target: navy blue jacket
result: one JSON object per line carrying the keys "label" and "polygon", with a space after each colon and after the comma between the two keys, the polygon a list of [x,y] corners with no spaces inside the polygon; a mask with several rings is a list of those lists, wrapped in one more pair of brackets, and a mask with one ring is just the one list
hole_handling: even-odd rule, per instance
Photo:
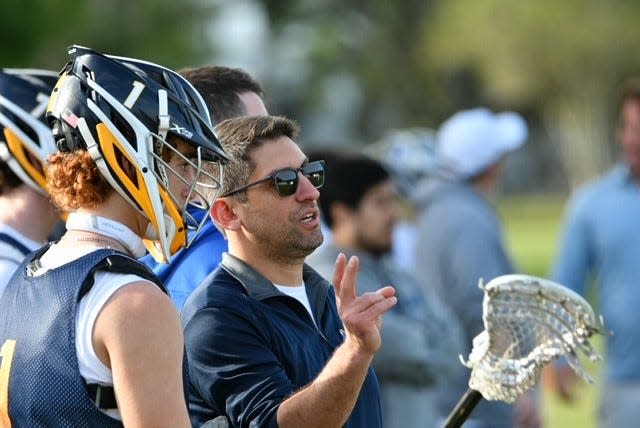
{"label": "navy blue jacket", "polygon": [[122,427],[122,423],[101,412],[90,398],[84,380],[79,373],[75,344],[75,316],[80,299],[93,287],[93,272],[100,270],[137,274],[156,283],[162,288],[153,274],[142,264],[113,250],[98,250],[36,277],[27,275],[31,261],[38,259],[48,247],[43,247],[26,258],[15,272],[0,300],[0,413],[4,411],[3,397],[8,397],[8,410],[12,427]]}
{"label": "navy blue jacket", "polygon": [[[232,427],[277,427],[276,415],[280,402],[314,380],[343,340],[343,326],[337,310],[334,290],[331,285],[306,264],[303,273],[307,293],[317,326],[301,303],[277,290],[273,284],[239,259],[225,253],[219,268],[210,275],[187,299],[182,314],[189,367],[189,408],[193,425],[198,426],[220,415],[226,415]],[[382,425],[378,384],[374,371],[370,368],[353,411],[345,427],[376,428]]]}

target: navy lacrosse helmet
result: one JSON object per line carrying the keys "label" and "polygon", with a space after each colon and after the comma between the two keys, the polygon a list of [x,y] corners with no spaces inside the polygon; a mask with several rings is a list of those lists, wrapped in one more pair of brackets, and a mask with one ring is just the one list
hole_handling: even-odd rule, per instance
{"label": "navy lacrosse helmet", "polygon": [[[192,205],[208,210],[211,201],[198,191],[197,183],[219,190],[222,179],[222,165],[228,160],[212,128],[206,106],[201,96],[189,82],[177,73],[159,65],[137,59],[105,55],[91,49],[74,45],[69,48],[70,60],[63,69],[51,96],[47,112],[60,151],[88,150],[104,177],[125,199],[150,221],[144,241],[155,260],[166,262],[169,256],[193,240],[207,218],[197,222],[191,217],[187,208]],[[168,164],[167,156],[179,156],[193,168],[196,178],[190,182]],[[189,194],[186,198],[173,191],[167,178],[171,174],[178,176],[189,186]],[[190,145],[195,154],[184,155],[170,142],[176,137]],[[188,226],[196,232],[188,236]]]}
{"label": "navy lacrosse helmet", "polygon": [[45,119],[45,114],[50,94],[58,78],[58,72],[36,69],[10,69],[6,68],[0,70],[0,158],[20,180],[43,194],[47,186],[44,173],[44,164],[48,156],[57,150],[51,130]]}

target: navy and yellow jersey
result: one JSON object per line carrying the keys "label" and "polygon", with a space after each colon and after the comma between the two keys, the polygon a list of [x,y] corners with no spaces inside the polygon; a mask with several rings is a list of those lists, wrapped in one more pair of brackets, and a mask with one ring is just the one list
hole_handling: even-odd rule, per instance
{"label": "navy and yellow jersey", "polygon": [[121,427],[122,423],[102,412],[95,404],[79,371],[75,343],[75,319],[80,300],[93,286],[94,272],[98,270],[134,274],[155,283],[164,290],[154,274],[136,260],[113,250],[101,249],[38,276],[29,276],[30,271],[48,247],[44,247],[23,260],[0,299],[0,390],[0,428],[31,427]]}

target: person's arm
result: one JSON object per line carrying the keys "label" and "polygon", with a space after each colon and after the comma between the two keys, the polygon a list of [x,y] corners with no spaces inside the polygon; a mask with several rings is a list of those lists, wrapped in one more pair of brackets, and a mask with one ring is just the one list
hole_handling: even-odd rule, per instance
{"label": "person's arm", "polygon": [[[379,288],[386,285],[393,285],[396,290],[396,297],[400,300],[398,305],[402,305],[404,299],[405,310],[401,310],[398,306],[385,313],[381,330],[382,344],[374,358],[373,363],[377,376],[381,382],[389,381],[402,383],[406,385],[423,386],[435,384],[439,368],[434,362],[434,354],[433,343],[429,343],[429,337],[427,333],[431,327],[431,320],[423,323],[422,317],[414,313],[419,311],[421,316],[428,311],[427,303],[418,284],[399,270],[386,272],[389,281],[382,281],[375,271],[365,271],[361,269],[358,275],[357,288],[359,293],[374,292]],[[411,310],[407,310],[405,306],[412,306]]]}
{"label": "person's arm", "polygon": [[145,281],[131,283],[123,287],[111,296],[96,319],[93,336],[94,347],[99,358],[112,370],[114,387],[123,424],[128,427],[190,427],[183,387],[183,341],[182,330],[177,311],[167,295],[158,288]]}
{"label": "person's arm", "polygon": [[282,428],[303,426],[307,428],[336,427],[342,426],[348,418],[355,404],[373,357],[381,345],[380,333],[382,314],[392,308],[397,303],[393,287],[384,287],[374,293],[368,293],[356,296],[356,283],[359,259],[352,257],[348,262],[344,255],[340,254],[337,259],[333,282],[336,292],[338,307],[346,332],[345,341],[336,350],[322,371],[312,383],[283,401],[278,409],[277,416],[278,426]]}

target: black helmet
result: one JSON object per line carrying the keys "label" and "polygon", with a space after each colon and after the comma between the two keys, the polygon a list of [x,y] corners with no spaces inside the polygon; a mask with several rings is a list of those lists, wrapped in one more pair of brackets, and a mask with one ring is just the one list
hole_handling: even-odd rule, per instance
{"label": "black helmet", "polygon": [[30,69],[1,69],[0,74],[0,157],[20,180],[35,189],[43,193],[46,186],[44,171],[44,164],[48,156],[57,150],[52,133],[45,119],[45,113],[50,94],[58,78],[58,73],[46,70]]}
{"label": "black helmet", "polygon": [[[47,114],[59,149],[63,151],[88,150],[106,179],[123,197],[149,219],[150,226],[144,243],[157,260],[164,261],[183,246],[187,244],[187,225],[199,231],[207,217],[196,224],[186,208],[190,205],[197,205],[207,210],[210,203],[197,192],[196,185],[199,180],[218,189],[222,178],[221,165],[228,160],[211,126],[206,106],[202,98],[189,82],[177,73],[161,66],[136,59],[104,55],[88,48],[71,45],[69,52],[71,59],[65,66],[51,96]],[[189,197],[185,199],[173,193],[168,180],[168,173],[179,175],[167,162],[167,154],[180,156],[196,170],[196,181],[181,180],[189,186]],[[172,135],[193,146],[195,154],[187,157],[167,141]],[[203,170],[205,161],[212,169]]]}

